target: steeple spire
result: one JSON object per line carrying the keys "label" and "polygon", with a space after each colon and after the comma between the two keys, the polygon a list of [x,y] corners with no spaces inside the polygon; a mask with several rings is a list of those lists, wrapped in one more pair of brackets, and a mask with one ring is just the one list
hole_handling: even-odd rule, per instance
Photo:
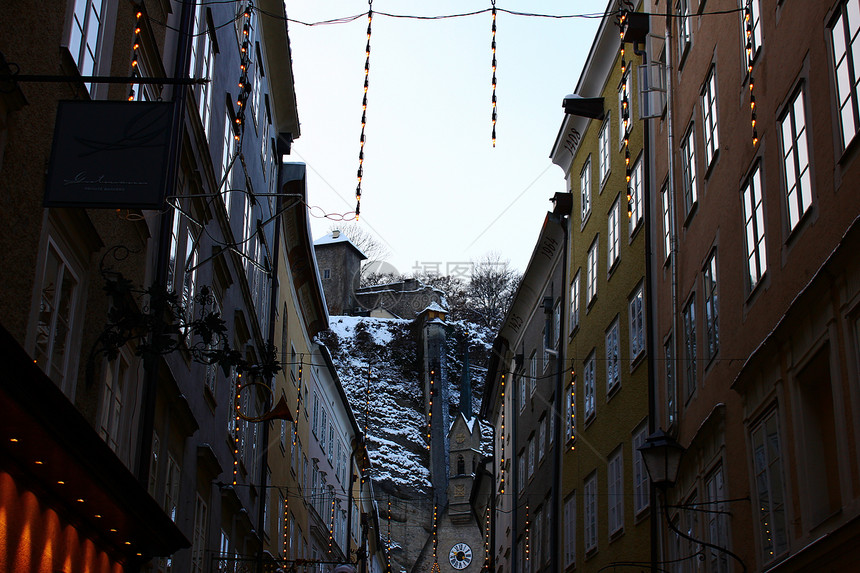
{"label": "steeple spire", "polygon": [[469,363],[469,347],[466,345],[463,369],[461,378],[460,399],[460,410],[466,420],[471,420],[473,415],[472,408],[472,398],[471,383]]}

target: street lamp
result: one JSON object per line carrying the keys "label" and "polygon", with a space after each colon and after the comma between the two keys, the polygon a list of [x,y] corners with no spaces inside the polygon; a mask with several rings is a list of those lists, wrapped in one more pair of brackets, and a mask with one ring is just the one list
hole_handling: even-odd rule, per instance
{"label": "street lamp", "polygon": [[649,477],[654,485],[662,489],[672,487],[676,484],[681,458],[686,450],[671,436],[659,428],[648,437],[638,449],[642,455]]}

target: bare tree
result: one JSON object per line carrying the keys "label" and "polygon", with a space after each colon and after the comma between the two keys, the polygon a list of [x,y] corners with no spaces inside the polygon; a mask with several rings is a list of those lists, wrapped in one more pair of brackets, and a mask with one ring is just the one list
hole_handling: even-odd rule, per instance
{"label": "bare tree", "polygon": [[369,262],[374,261],[382,261],[388,258],[391,254],[386,244],[374,234],[356,222],[353,221],[340,223],[329,227],[330,232],[337,230],[346,235],[353,244],[366,255]]}
{"label": "bare tree", "polygon": [[485,255],[473,263],[471,278],[466,289],[466,307],[465,312],[468,319],[495,331],[499,328],[511,303],[522,278],[521,274],[512,267],[508,259],[502,259],[500,253],[492,252]]}

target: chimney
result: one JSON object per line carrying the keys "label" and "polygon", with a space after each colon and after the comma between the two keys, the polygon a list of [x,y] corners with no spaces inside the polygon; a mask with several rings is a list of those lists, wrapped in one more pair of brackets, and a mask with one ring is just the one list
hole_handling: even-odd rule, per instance
{"label": "chimney", "polygon": [[336,229],[332,231],[332,238],[335,239],[339,238],[340,234],[340,231]]}

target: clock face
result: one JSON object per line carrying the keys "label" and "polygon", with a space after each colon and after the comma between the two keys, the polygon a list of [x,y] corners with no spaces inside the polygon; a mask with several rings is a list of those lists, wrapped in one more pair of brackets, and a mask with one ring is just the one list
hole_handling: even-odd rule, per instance
{"label": "clock face", "polygon": [[472,550],[466,543],[458,543],[451,548],[449,555],[449,561],[452,567],[457,570],[464,569],[471,563],[472,557]]}

